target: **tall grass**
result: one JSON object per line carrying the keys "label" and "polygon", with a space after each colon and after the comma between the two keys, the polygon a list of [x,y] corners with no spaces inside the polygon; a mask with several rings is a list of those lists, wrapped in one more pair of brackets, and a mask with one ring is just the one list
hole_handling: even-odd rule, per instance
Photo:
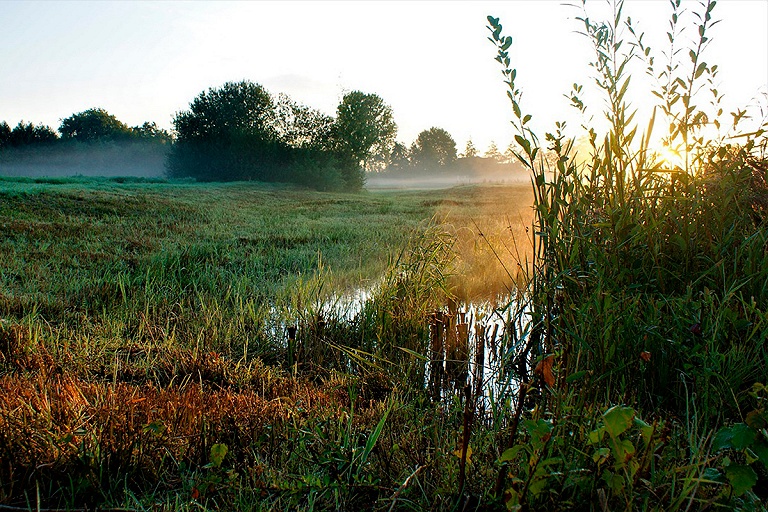
{"label": "tall grass", "polygon": [[[764,265],[768,243],[765,205],[766,195],[765,123],[755,132],[738,134],[742,113],[735,113],[729,137],[718,135],[721,98],[713,85],[718,68],[703,61],[703,52],[710,40],[715,1],[701,2],[691,16],[697,36],[690,48],[679,49],[683,13],[679,1],[671,1],[668,65],[658,72],[651,52],[624,13],[624,1],[613,1],[613,17],[605,22],[594,21],[585,10],[579,18],[582,32],[593,45],[595,82],[604,99],[605,135],[586,125],[587,155],[579,154],[563,122],[542,141],[529,126],[531,116],[522,109],[519,79],[509,57],[510,37],[503,35],[499,20],[489,17],[489,26],[511,102],[520,162],[531,169],[535,208],[533,273],[530,288],[534,325],[540,353],[538,378],[526,384],[541,390],[526,430],[534,449],[526,457],[528,480],[512,479],[507,503],[534,506],[574,503],[585,498],[605,509],[647,507],[673,509],[717,503],[743,507],[756,502],[759,484],[750,464],[731,468],[729,460],[706,450],[717,427],[740,421],[755,407],[749,390],[765,379],[768,359],[768,331],[766,323],[768,268]],[[652,91],[659,101],[644,123],[636,121],[638,112],[629,101],[632,65],[642,58],[659,85]],[[676,442],[691,451],[690,465],[675,472],[681,480],[649,485],[660,475],[673,476],[664,468]],[[678,166],[663,160],[653,146],[654,131],[669,127],[660,140],[683,156]],[[581,86],[574,84],[570,103],[583,114],[590,114]],[[576,466],[592,474],[574,476],[572,462],[591,453],[595,455]],[[504,462],[520,463],[514,438]],[[642,443],[627,436],[633,420],[642,434]],[[497,492],[504,490],[506,474],[500,473]],[[751,475],[742,482],[733,468]],[[754,466],[765,472],[765,456]],[[702,103],[705,92],[714,100]]]}

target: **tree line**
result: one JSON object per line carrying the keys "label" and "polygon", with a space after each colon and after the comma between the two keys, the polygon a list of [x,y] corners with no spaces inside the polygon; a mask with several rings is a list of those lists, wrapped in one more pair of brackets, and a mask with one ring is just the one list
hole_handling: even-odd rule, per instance
{"label": "tree line", "polygon": [[273,97],[262,85],[247,81],[226,83],[220,87],[201,92],[190,104],[190,109],[175,114],[173,122],[176,139],[168,159],[168,172],[170,177],[191,177],[204,181],[256,180],[270,182],[292,182],[323,190],[360,190],[364,183],[366,170],[374,168],[387,159],[397,132],[391,108],[378,95],[354,91],[344,95],[337,109],[335,118],[296,102],[284,94]]}
{"label": "tree line", "polygon": [[[414,173],[432,173],[457,169],[456,142],[446,130],[436,127],[422,131],[409,148],[396,140],[397,128],[391,107],[376,94],[353,91],[344,94],[333,116],[296,102],[285,94],[272,95],[260,84],[245,80],[202,91],[190,103],[188,109],[176,113],[172,119],[173,130],[169,133],[150,121],[132,128],[101,108],[92,108],[63,119],[57,131],[46,125],[21,122],[13,129],[5,122],[0,122],[0,151],[25,148],[27,152],[37,147],[57,145],[72,141],[88,144],[131,142],[168,144],[164,170],[169,178],[193,178],[199,181],[223,181],[252,180],[268,182],[288,182],[322,190],[359,190],[364,186],[366,172]],[[475,157],[474,148],[469,140],[464,157]]]}
{"label": "tree line", "polygon": [[57,132],[47,125],[21,121],[12,130],[6,121],[0,122],[0,150],[45,144],[50,144],[68,140],[83,142],[150,139],[155,140],[170,141],[171,137],[168,132],[160,128],[153,122],[147,122],[138,126],[130,127],[102,108],[93,108],[82,112],[74,114],[62,120]]}

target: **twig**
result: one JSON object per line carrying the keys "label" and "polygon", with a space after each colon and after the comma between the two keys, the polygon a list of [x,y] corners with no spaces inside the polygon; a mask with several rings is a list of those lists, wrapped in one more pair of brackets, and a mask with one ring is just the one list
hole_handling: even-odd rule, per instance
{"label": "twig", "polygon": [[402,491],[409,485],[411,480],[419,474],[428,465],[421,465],[416,468],[405,480],[391,497],[392,503],[388,511],[388,512],[392,512],[399,497]]}

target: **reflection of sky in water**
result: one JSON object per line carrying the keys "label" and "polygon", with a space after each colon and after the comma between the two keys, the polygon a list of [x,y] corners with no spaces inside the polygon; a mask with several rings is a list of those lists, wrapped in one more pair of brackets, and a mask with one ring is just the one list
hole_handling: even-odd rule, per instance
{"label": "reflection of sky in water", "polygon": [[[488,410],[514,396],[518,388],[520,378],[508,369],[515,357],[527,343],[530,330],[530,311],[528,303],[523,304],[507,298],[497,303],[483,302],[461,304],[457,309],[457,317],[453,319],[453,328],[461,319],[467,324],[468,342],[467,380],[459,383],[444,383],[441,387],[440,398],[449,401],[467,383],[473,388],[478,406]],[[324,318],[334,318],[344,322],[352,322],[361,314],[366,303],[374,298],[378,286],[358,288],[313,304],[311,309],[303,312],[289,311],[284,307],[271,307],[268,334],[276,344],[284,346],[287,342],[287,327],[308,320],[318,314]],[[444,375],[446,353],[444,348],[442,352],[434,361],[425,361],[425,387],[429,387],[431,371],[438,365]],[[425,325],[430,320],[425,318]]]}

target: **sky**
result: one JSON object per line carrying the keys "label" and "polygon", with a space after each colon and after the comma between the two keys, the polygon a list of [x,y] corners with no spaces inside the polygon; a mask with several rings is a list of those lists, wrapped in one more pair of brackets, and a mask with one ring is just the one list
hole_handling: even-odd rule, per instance
{"label": "sky", "polygon": [[[486,15],[498,17],[513,41],[510,53],[523,94],[523,108],[533,115],[532,127],[541,133],[552,129],[556,120],[567,120],[571,127],[582,123],[563,96],[575,82],[589,85],[591,52],[587,39],[578,34],[580,8],[567,7],[557,0],[491,2],[471,1],[278,1],[26,1],[0,0],[0,119],[14,126],[21,120],[58,127],[63,118],[90,108],[101,107],[132,127],[150,120],[169,130],[175,113],[186,109],[198,93],[229,81],[249,80],[332,115],[345,92],[356,90],[380,95],[392,108],[399,130],[397,139],[409,146],[421,130],[436,126],[446,129],[455,139],[460,152],[469,138],[482,153],[492,140],[503,150],[513,137],[510,108],[493,45],[487,40]],[[718,89],[725,94],[726,112],[752,104],[768,84],[768,0],[719,0],[713,16],[722,21],[711,30],[712,41],[703,59],[719,65]],[[662,50],[667,50],[668,0],[627,0],[625,11],[644,32],[660,63]],[[592,19],[606,14],[606,2],[589,0],[586,5]],[[649,102],[641,86],[632,99],[641,107]],[[641,66],[632,76],[637,86],[646,83]],[[683,0],[683,7],[695,8],[698,2]],[[696,35],[691,26],[687,38]]]}

